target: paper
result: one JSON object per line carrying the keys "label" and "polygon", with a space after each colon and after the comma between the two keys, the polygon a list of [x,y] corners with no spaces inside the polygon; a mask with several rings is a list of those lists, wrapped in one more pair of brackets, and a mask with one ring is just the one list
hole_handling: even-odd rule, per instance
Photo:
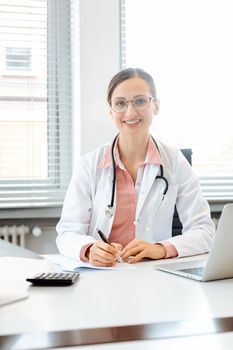
{"label": "paper", "polygon": [[86,270],[118,270],[131,269],[136,268],[136,266],[128,264],[129,263],[118,263],[115,265],[111,267],[100,267],[94,266],[89,263],[77,261],[73,259],[65,257],[65,256],[58,254],[52,254],[50,255],[46,255],[46,259],[60,266],[60,267],[63,271],[67,271],[80,272]]}

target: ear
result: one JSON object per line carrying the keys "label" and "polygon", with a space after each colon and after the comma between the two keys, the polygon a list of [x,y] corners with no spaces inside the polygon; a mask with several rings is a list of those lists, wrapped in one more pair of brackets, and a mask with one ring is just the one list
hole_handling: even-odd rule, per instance
{"label": "ear", "polygon": [[154,115],[157,115],[159,113],[160,105],[160,101],[157,99],[158,100],[154,101]]}
{"label": "ear", "polygon": [[108,114],[111,119],[113,119],[113,112],[111,107],[109,107],[109,109]]}

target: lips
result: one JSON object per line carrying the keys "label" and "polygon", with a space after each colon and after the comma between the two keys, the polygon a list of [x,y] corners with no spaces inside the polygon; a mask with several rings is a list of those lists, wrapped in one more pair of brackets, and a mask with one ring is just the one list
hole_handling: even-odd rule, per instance
{"label": "lips", "polygon": [[134,120],[127,120],[123,121],[125,124],[130,125],[134,125],[139,123],[143,120],[141,119],[136,119]]}

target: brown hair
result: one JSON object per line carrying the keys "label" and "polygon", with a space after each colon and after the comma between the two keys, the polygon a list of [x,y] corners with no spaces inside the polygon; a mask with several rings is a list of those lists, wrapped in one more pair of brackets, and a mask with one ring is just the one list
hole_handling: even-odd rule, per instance
{"label": "brown hair", "polygon": [[107,92],[107,100],[110,105],[111,101],[112,95],[117,86],[121,83],[129,79],[136,77],[138,77],[142,79],[148,84],[151,91],[153,97],[156,98],[156,90],[155,86],[154,81],[151,75],[142,69],[138,68],[128,68],[122,70],[115,75],[114,75],[109,84]]}

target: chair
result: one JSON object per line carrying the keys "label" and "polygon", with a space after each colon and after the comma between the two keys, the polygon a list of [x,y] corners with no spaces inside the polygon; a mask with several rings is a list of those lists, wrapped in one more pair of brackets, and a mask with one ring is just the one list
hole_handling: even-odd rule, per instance
{"label": "chair", "polygon": [[[180,221],[178,213],[176,207],[175,207],[173,216],[172,229],[172,237],[183,234],[182,233],[182,231],[183,227],[181,221]],[[181,151],[190,164],[191,166],[192,164],[192,149],[181,149]]]}

